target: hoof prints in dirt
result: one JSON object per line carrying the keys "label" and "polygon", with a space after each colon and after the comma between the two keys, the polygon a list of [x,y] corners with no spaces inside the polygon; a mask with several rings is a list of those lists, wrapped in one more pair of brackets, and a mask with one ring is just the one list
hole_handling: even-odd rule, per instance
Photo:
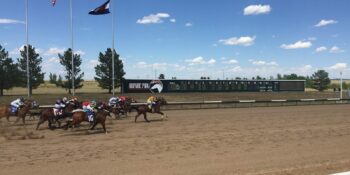
{"label": "hoof prints in dirt", "polygon": [[32,132],[28,132],[26,128],[25,127],[21,128],[11,128],[9,124],[0,123],[0,141],[5,140],[17,140],[34,139],[42,139],[45,137],[36,134]]}

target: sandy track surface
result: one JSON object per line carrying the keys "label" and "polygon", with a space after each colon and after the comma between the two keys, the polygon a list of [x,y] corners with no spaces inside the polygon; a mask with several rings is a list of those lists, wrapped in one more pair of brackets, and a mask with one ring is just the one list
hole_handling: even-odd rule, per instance
{"label": "sandy track surface", "polygon": [[[107,124],[109,134],[104,135],[100,126],[98,131],[86,131],[87,125],[75,131],[56,130],[52,131],[48,130],[46,125],[41,125],[41,130],[33,133],[45,137],[40,139],[6,140],[0,136],[0,173],[5,175],[18,174],[52,175],[56,174],[75,175],[79,174],[94,175],[118,174],[145,175],[199,174],[203,175],[220,174],[247,174],[251,175],[260,174],[308,174],[326,174],[345,171],[350,171],[350,116],[349,111],[350,105],[323,105],[321,106],[305,106],[204,110],[166,111],[169,117],[168,121],[159,121],[160,117],[156,115],[151,115],[152,123],[145,123],[143,118],[139,118],[139,122],[135,124],[132,117],[122,120],[108,119]],[[36,121],[29,121],[26,127],[30,132],[34,129]],[[9,128],[20,129],[20,126],[12,126]]]}

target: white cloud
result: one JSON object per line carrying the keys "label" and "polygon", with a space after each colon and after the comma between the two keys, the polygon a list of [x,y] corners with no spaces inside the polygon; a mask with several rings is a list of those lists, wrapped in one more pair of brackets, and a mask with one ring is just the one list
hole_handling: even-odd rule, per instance
{"label": "white cloud", "polygon": [[164,71],[169,71],[167,70],[172,69],[178,71],[182,71],[186,69],[186,68],[187,67],[176,64],[163,63],[159,63],[147,64],[146,62],[142,61],[138,62],[132,67],[139,69],[152,69]]}
{"label": "white cloud", "polygon": [[99,64],[99,61],[97,60],[90,60],[89,63],[91,65],[94,67]]}
{"label": "white cloud", "polygon": [[325,69],[337,71],[341,71],[347,69],[347,63],[336,63],[336,64]]}
{"label": "white cloud", "polygon": [[314,50],[317,52],[322,52],[327,50],[327,47],[323,46],[319,47]]}
{"label": "white cloud", "polygon": [[230,60],[226,62],[229,64],[237,64],[238,62],[238,61],[234,59],[230,59]]}
{"label": "white cloud", "polygon": [[335,24],[338,22],[334,20],[326,20],[322,19],[318,24],[314,25],[316,27],[320,27],[329,25],[334,24]]}
{"label": "white cloud", "polygon": [[333,53],[341,53],[345,51],[336,46],[334,46],[328,50],[330,51],[328,52]]}
{"label": "white cloud", "polygon": [[0,18],[0,24],[25,24],[25,22],[17,20],[12,19]]}
{"label": "white cloud", "polygon": [[26,45],[22,45],[22,46],[19,47],[21,48],[15,48],[11,51],[10,52],[11,55],[19,55],[21,50],[22,52],[24,50],[24,46]]}
{"label": "white cloud", "polygon": [[63,54],[63,53],[65,50],[65,48],[60,49],[55,47],[51,48],[50,48],[43,54],[47,56],[53,55],[62,54]]}
{"label": "white cloud", "polygon": [[249,63],[250,61],[253,65],[260,66],[278,66],[278,64],[274,61],[268,62],[260,60],[251,60],[253,59],[249,60]]}
{"label": "white cloud", "polygon": [[59,63],[59,59],[56,57],[51,57],[53,58],[49,58],[48,62],[50,62],[51,64],[51,62],[55,63]]}
{"label": "white cloud", "polygon": [[77,54],[81,56],[82,56],[86,54],[84,51],[78,50],[73,52],[75,53],[73,54]]}
{"label": "white cloud", "polygon": [[215,59],[211,59],[206,63],[209,64],[215,64],[216,62],[216,60]]}
{"label": "white cloud", "polygon": [[135,66],[133,67],[140,68],[147,68],[148,66],[146,62],[140,61],[142,62],[137,62]]}
{"label": "white cloud", "polygon": [[237,72],[241,72],[243,70],[240,66],[236,66],[232,68],[228,71]]}
{"label": "white cloud", "polygon": [[206,60],[202,57],[201,56],[191,59],[185,60],[185,62],[189,63],[190,66],[194,65],[209,64],[215,64],[216,62],[216,60],[215,59],[211,59],[207,61],[204,61]]}
{"label": "white cloud", "polygon": [[313,44],[309,41],[297,41],[296,43],[292,44],[282,44],[280,47],[284,49],[295,49],[310,48],[312,45]]}
{"label": "white cloud", "polygon": [[253,45],[256,37],[254,35],[253,37],[247,36],[243,36],[238,38],[237,37],[233,37],[226,39],[222,39],[218,41],[222,43],[225,45],[239,45],[248,46]]}
{"label": "white cloud", "polygon": [[193,24],[189,22],[185,24],[186,27],[190,27],[194,25]]}
{"label": "white cloud", "polygon": [[177,21],[175,20],[177,19],[173,18],[169,20],[170,22],[175,23]]}
{"label": "white cloud", "polygon": [[150,14],[149,16],[145,16],[141,19],[138,19],[136,23],[141,24],[156,24],[161,23],[164,21],[161,19],[169,18],[170,16],[169,14],[165,13],[159,13],[155,14]]}
{"label": "white cloud", "polygon": [[264,14],[268,14],[271,10],[271,9],[270,5],[264,5],[258,4],[260,5],[250,5],[244,8],[244,15],[253,15]]}
{"label": "white cloud", "polygon": [[292,67],[280,70],[278,73],[283,74],[287,74],[296,73],[296,74],[305,76],[307,75],[311,76],[317,69],[314,69],[313,66],[308,64],[309,65],[303,65],[299,67]]}
{"label": "white cloud", "polygon": [[306,40],[313,41],[317,40],[317,38],[315,37],[310,37]]}

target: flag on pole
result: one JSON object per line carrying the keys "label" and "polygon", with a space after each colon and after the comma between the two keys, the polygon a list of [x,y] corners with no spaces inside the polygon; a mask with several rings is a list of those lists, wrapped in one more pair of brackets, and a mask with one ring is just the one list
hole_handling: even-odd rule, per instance
{"label": "flag on pole", "polygon": [[55,6],[56,0],[51,0],[52,6]]}
{"label": "flag on pole", "polygon": [[110,13],[109,8],[109,6],[110,0],[109,0],[102,5],[98,7],[93,10],[92,10],[88,13],[91,15],[101,15]]}

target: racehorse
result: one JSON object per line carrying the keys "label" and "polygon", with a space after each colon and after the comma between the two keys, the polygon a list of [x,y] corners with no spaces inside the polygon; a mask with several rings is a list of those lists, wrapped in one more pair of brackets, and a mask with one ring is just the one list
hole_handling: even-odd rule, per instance
{"label": "racehorse", "polygon": [[37,124],[36,130],[38,130],[40,125],[46,121],[48,121],[48,126],[51,130],[52,128],[52,123],[58,122],[59,127],[61,126],[61,122],[58,120],[71,116],[73,111],[74,110],[80,108],[81,108],[81,102],[80,104],[77,100],[76,102],[69,102],[66,107],[65,107],[61,116],[59,116],[55,117],[54,110],[53,108],[47,108],[45,109],[41,112],[39,121]]}
{"label": "racehorse", "polygon": [[128,116],[128,112],[132,112],[130,111],[131,109],[131,103],[136,102],[133,98],[129,97],[125,97],[125,100],[123,101],[119,101],[118,106],[116,107],[111,107],[109,110],[110,112],[114,114],[116,118],[120,118],[120,114],[125,116],[126,117]]}
{"label": "racehorse", "polygon": [[28,101],[25,101],[23,106],[21,107],[14,113],[11,112],[11,107],[10,105],[6,106],[1,106],[0,109],[0,120],[2,117],[6,117],[6,118],[9,123],[9,117],[12,116],[17,116],[17,120],[14,122],[17,123],[22,117],[22,121],[24,125],[25,123],[25,119],[26,115],[32,107],[37,107],[37,105],[36,101],[30,100],[26,100]]}
{"label": "racehorse", "polygon": [[[94,120],[93,125],[90,129],[91,130],[93,130],[97,124],[101,124],[106,135],[107,133],[107,131],[105,125],[106,118],[107,116],[111,117],[109,111],[105,109],[98,109],[95,116]],[[72,121],[68,121],[67,124],[67,128],[71,126],[74,128],[78,126],[81,122],[89,122],[87,113],[83,111],[77,111],[73,113],[72,117]]]}
{"label": "racehorse", "polygon": [[[147,121],[145,122],[150,122],[147,118],[147,112],[150,113],[152,113],[152,109],[149,109],[148,105],[139,105],[141,106],[133,107],[135,110],[136,108],[137,114],[135,117],[135,124],[136,122],[138,117],[142,114],[143,114],[144,118]],[[161,117],[163,120],[164,116],[164,112],[163,114],[160,110],[161,105],[163,105],[167,104],[166,100],[162,97],[156,97],[155,104],[153,105],[154,111],[154,113],[161,114]],[[167,119],[167,115],[165,115],[166,117]]]}

